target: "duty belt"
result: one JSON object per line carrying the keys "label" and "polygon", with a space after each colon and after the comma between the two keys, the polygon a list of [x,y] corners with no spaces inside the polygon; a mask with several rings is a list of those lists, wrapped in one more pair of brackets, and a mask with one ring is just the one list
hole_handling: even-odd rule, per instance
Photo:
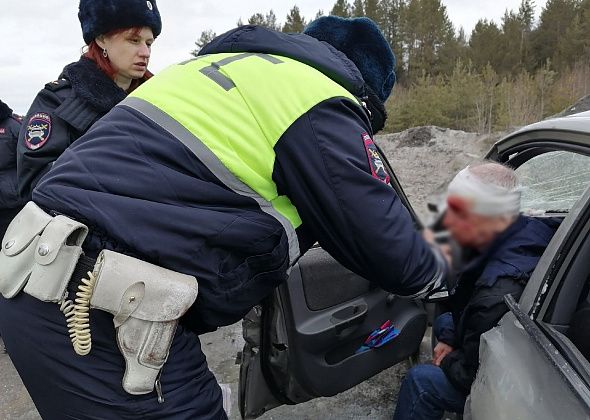
{"label": "duty belt", "polygon": [[[159,383],[159,373],[166,360],[179,319],[195,301],[198,288],[197,281],[194,277],[172,271],[113,251],[102,250],[96,260],[83,255],[81,246],[88,232],[87,226],[62,215],[50,216],[30,201],[10,224],[3,240],[0,255],[0,293],[8,300],[22,291],[42,301],[57,303],[66,318],[68,330],[75,352],[83,356],[91,352],[91,328],[89,314],[90,309],[99,309],[112,314],[119,348],[127,363],[122,383],[124,389],[131,394],[146,394],[156,388],[160,403],[163,399]],[[74,303],[68,298],[68,291],[75,294]]]}
{"label": "duty belt", "polygon": [[96,259],[88,257],[85,255],[81,255],[72,274],[68,283],[67,290],[72,293],[77,293],[79,286],[83,284],[82,279],[86,277],[88,272],[92,272],[94,269],[96,263]]}

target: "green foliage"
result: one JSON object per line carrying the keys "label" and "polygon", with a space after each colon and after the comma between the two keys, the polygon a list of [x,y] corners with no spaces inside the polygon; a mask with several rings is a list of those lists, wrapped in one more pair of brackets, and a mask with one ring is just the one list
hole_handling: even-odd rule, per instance
{"label": "green foliage", "polygon": [[290,11],[286,18],[286,21],[282,28],[282,32],[295,33],[302,32],[306,24],[305,19],[301,15],[298,6],[294,6]]}
{"label": "green foliage", "polygon": [[[266,15],[260,14],[262,13],[257,13],[251,16],[248,20],[248,24],[255,25],[263,26],[273,30],[277,30],[277,31],[281,29],[280,24],[277,23],[277,19],[275,14],[272,8]],[[237,25],[240,26],[242,25]]]}
{"label": "green foliage", "polygon": [[352,16],[355,17],[360,17],[364,16],[364,5],[363,0],[354,0],[354,2],[352,8]]}
{"label": "green foliage", "polygon": [[477,70],[482,71],[489,63],[497,71],[502,61],[503,52],[502,47],[502,32],[494,22],[483,19],[478,21],[471,34],[469,42],[469,49],[468,56]]}
{"label": "green foliage", "polygon": [[566,63],[562,54],[563,46],[573,41],[571,31],[568,35],[567,27],[575,20],[578,11],[576,5],[578,0],[548,0],[540,16],[540,23],[532,35],[532,46],[533,58],[535,67],[539,67],[544,65],[549,58],[557,68],[565,67]]}
{"label": "green foliage", "polygon": [[364,0],[363,9],[364,7],[364,16],[369,18],[378,23],[381,19],[381,15],[380,4],[379,0]]}
{"label": "green foliage", "polygon": [[420,78],[423,73],[437,75],[452,71],[454,63],[449,64],[449,57],[453,56],[452,50],[456,41],[453,26],[447,15],[445,6],[438,0],[410,0],[405,9],[403,27],[403,41],[407,58],[406,67],[409,80],[414,81],[416,77]]}
{"label": "green foliage", "polygon": [[334,5],[331,11],[330,10],[330,15],[338,16],[347,18],[351,16],[352,11],[352,7],[348,1],[346,0],[337,0]]}
{"label": "green foliage", "polygon": [[201,33],[201,34],[198,40],[195,42],[196,48],[189,53],[193,56],[196,57],[201,49],[212,40],[217,36],[216,33],[211,30],[206,30]]}
{"label": "green foliage", "polygon": [[448,99],[448,90],[445,86],[444,81],[442,76],[434,77],[423,73],[409,89],[397,89],[387,104],[389,118],[387,122],[386,131],[398,131],[410,127],[425,125],[439,125],[445,127],[450,125],[451,120],[445,112],[446,106]]}

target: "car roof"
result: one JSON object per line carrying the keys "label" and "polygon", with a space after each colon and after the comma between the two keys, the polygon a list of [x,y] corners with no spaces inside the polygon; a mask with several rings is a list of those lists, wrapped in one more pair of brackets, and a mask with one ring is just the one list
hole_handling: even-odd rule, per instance
{"label": "car roof", "polygon": [[590,110],[563,117],[550,118],[525,126],[507,136],[509,138],[521,133],[540,130],[550,130],[571,131],[587,133],[590,133]]}
{"label": "car roof", "polygon": [[563,145],[568,144],[583,148],[590,151],[590,110],[562,117],[558,117],[546,119],[523,127],[507,135],[495,143],[488,152],[485,157],[488,159],[497,160],[497,154],[503,154],[509,149],[521,143],[525,144],[535,139],[539,140],[548,137],[553,137],[548,133],[555,132],[563,133],[555,137],[563,140],[570,139]]}

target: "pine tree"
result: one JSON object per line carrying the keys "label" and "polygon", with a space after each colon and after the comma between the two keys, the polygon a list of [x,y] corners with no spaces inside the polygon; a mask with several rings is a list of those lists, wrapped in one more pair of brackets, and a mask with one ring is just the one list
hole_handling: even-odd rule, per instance
{"label": "pine tree", "polygon": [[257,13],[253,15],[248,19],[248,24],[253,25],[258,25],[262,26],[266,23],[265,18],[261,13]]}
{"label": "pine tree", "polygon": [[582,0],[578,8],[578,12],[580,29],[579,38],[581,46],[583,52],[583,56],[586,61],[590,61],[590,0]]}
{"label": "pine tree", "polygon": [[502,43],[502,32],[494,22],[483,19],[478,21],[473,30],[470,37],[468,55],[477,71],[482,71],[488,64],[492,66],[497,73],[503,54],[501,43]]}
{"label": "pine tree", "polygon": [[314,20],[319,18],[323,16],[324,16],[324,14],[323,10],[320,9],[316,14]]}
{"label": "pine tree", "polygon": [[190,52],[191,55],[196,57],[201,49],[207,44],[211,41],[217,36],[216,33],[209,29],[202,32],[198,40],[195,42],[196,48]]}
{"label": "pine tree", "polygon": [[523,51],[522,35],[524,29],[521,21],[515,13],[506,11],[502,21],[502,30],[501,45],[504,52],[500,62],[496,67],[499,74],[504,75],[508,74],[517,75],[523,70],[523,59],[522,55]]}
{"label": "pine tree", "polygon": [[266,13],[265,20],[265,24],[264,26],[273,30],[280,31],[281,27],[279,23],[277,22],[277,18],[273,10],[271,9],[267,15]]}
{"label": "pine tree", "polygon": [[360,17],[364,16],[364,7],[363,0],[355,0],[352,9],[352,16],[355,17]]}
{"label": "pine tree", "polygon": [[306,24],[305,19],[301,16],[299,8],[295,5],[290,11],[286,18],[286,21],[282,29],[282,32],[287,32],[291,33],[302,32]]}
{"label": "pine tree", "polygon": [[534,18],[534,1],[530,0],[521,0],[521,4],[517,16],[523,27],[525,31],[529,32],[532,30]]}
{"label": "pine tree", "polygon": [[561,57],[559,43],[566,43],[574,41],[568,38],[567,29],[574,20],[576,15],[576,6],[579,0],[548,0],[540,16],[540,21],[538,26],[532,35],[532,50],[534,63],[534,67],[538,68],[542,66],[550,59],[556,69],[564,68],[567,64]]}
{"label": "pine tree", "polygon": [[562,40],[558,43],[558,52],[556,56],[560,58],[561,62],[561,69],[565,66],[573,68],[581,64],[587,68],[590,64],[590,0],[583,0],[576,6],[576,15],[572,22],[570,22],[566,30],[565,35]]}
{"label": "pine tree", "polygon": [[280,30],[280,26],[277,22],[277,18],[272,9],[265,16],[261,13],[256,13],[248,19],[248,24],[253,25],[257,25],[269,28],[275,30]]}
{"label": "pine tree", "polygon": [[448,60],[448,48],[453,49],[453,43],[456,43],[453,26],[447,15],[445,6],[438,0],[410,0],[404,12],[405,17],[403,26],[404,36],[404,42],[406,46],[407,66],[408,75],[411,81],[424,73],[435,75],[440,74],[445,71],[451,72],[455,63]]}
{"label": "pine tree", "polygon": [[397,63],[396,72],[399,80],[403,81],[405,77],[404,58],[403,25],[403,12],[405,5],[405,0],[380,0],[380,6],[382,17],[380,22],[380,26],[384,35],[397,58]]}
{"label": "pine tree", "polygon": [[380,10],[379,0],[364,0],[363,9],[364,7],[364,16],[368,17],[378,24],[382,22]]}
{"label": "pine tree", "polygon": [[520,57],[521,67],[526,68],[530,68],[532,64],[530,49],[531,49],[531,34],[533,29],[534,17],[534,1],[530,0],[521,0],[521,4],[518,11],[517,18],[520,24],[521,33],[520,42]]}
{"label": "pine tree", "polygon": [[348,2],[347,0],[337,0],[334,5],[331,11],[330,10],[330,15],[338,16],[347,18],[351,16],[351,6]]}

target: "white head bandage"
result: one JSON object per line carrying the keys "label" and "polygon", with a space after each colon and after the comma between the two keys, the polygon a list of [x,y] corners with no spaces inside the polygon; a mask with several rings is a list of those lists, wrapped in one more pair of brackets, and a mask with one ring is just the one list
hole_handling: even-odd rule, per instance
{"label": "white head bandage", "polygon": [[521,191],[520,187],[510,189],[483,181],[476,175],[471,172],[469,166],[457,174],[448,186],[448,195],[452,195],[462,197],[470,200],[473,204],[471,211],[477,214],[487,216],[517,215],[520,211]]}

